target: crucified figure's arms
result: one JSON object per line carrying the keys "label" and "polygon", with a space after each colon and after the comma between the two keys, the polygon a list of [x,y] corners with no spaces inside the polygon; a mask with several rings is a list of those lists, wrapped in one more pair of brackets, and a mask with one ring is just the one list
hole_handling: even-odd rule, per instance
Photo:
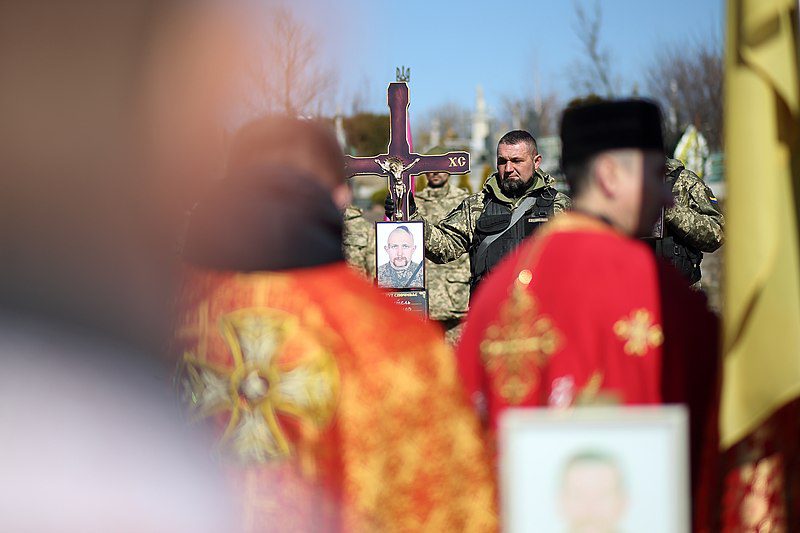
{"label": "crucified figure's arms", "polygon": [[421,158],[416,158],[415,160],[406,167],[401,170],[404,171],[405,171],[409,169],[415,165],[420,159]]}

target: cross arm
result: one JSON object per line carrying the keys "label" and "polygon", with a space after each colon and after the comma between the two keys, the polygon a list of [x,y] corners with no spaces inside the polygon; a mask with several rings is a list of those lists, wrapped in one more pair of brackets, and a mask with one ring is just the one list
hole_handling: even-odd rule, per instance
{"label": "cross arm", "polygon": [[345,174],[347,178],[357,175],[376,174],[384,174],[384,169],[379,165],[380,157],[357,157],[346,155],[345,158]]}
{"label": "cross arm", "polygon": [[450,174],[464,174],[470,172],[470,153],[462,151],[455,151],[440,155],[423,155],[411,154],[411,157],[419,157],[420,159],[411,170],[411,174],[419,174],[431,172],[446,172]]}

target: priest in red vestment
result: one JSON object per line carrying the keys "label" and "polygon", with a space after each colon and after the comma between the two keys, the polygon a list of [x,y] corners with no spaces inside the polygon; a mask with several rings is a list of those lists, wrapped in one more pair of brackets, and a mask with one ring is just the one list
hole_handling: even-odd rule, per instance
{"label": "priest in red vestment", "polygon": [[344,187],[343,158],[334,138],[322,127],[306,121],[273,118],[248,125],[235,140],[228,176],[209,189],[192,213],[184,254],[190,266],[181,300],[182,315],[174,347],[181,367],[176,378],[193,419],[209,421],[217,427],[218,449],[234,478],[247,531],[494,531],[497,526],[495,490],[479,424],[458,381],[455,360],[432,325],[398,307],[344,263],[341,245],[342,214],[332,200]]}
{"label": "priest in red vestment", "polygon": [[458,351],[459,367],[469,394],[484,415],[492,434],[502,411],[508,407],[535,406],[563,407],[602,403],[635,404],[688,403],[695,461],[715,389],[717,323],[700,293],[690,291],[670,265],[662,264],[636,236],[648,235],[669,194],[663,184],[663,155],[660,112],[654,104],[639,100],[600,102],[567,109],[562,121],[563,165],[572,193],[574,211],[558,216],[498,267],[484,283],[473,302]]}

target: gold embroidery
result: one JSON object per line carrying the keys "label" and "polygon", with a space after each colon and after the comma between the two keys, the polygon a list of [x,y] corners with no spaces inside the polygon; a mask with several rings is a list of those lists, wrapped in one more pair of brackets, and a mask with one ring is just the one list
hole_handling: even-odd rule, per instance
{"label": "gold embroidery", "polygon": [[578,406],[597,405],[617,405],[622,404],[622,400],[618,392],[611,390],[600,390],[604,379],[603,373],[597,371],[592,374],[587,382],[577,395],[574,405]]}
{"label": "gold embroidery", "polygon": [[538,383],[538,367],[544,364],[560,345],[560,334],[547,316],[537,316],[535,301],[526,289],[524,280],[529,278],[522,271],[514,285],[508,300],[502,305],[497,322],[487,328],[485,338],[480,345],[481,357],[492,377],[494,387],[505,400],[511,404],[519,404]]}
{"label": "gold embroidery", "polygon": [[594,372],[590,377],[587,382],[577,395],[575,401],[575,405],[589,405],[594,403],[598,396],[599,391],[603,381],[603,374],[600,372]]}
{"label": "gold embroidery", "polygon": [[339,384],[338,371],[334,357],[307,328],[301,327],[297,318],[287,313],[272,309],[255,308],[239,310],[225,315],[219,321],[220,330],[231,352],[233,364],[230,368],[207,363],[186,352],[184,356],[183,386],[185,394],[195,419],[205,418],[223,412],[231,413],[220,443],[229,445],[241,459],[262,462],[291,454],[291,448],[277,418],[279,413],[297,418],[309,429],[319,429],[325,426],[334,413]]}
{"label": "gold embroidery", "polygon": [[742,481],[747,488],[740,505],[741,524],[749,531],[785,531],[785,511],[781,503],[781,495],[784,489],[781,458],[777,455],[773,455],[742,467],[741,475]]}
{"label": "gold embroidery", "polygon": [[[348,293],[337,295],[337,307],[364,314],[364,319],[350,322],[344,335],[353,352],[341,365],[343,370],[351,366],[369,370],[359,370],[343,387],[337,423],[343,438],[342,450],[347,468],[344,482],[344,493],[352,496],[353,506],[346,507],[345,531],[452,531],[481,532],[498,530],[493,487],[477,422],[471,409],[456,392],[459,388],[453,354],[444,343],[420,331],[421,336],[413,346],[396,337],[386,341],[385,331],[397,328],[392,315],[374,307],[365,307],[364,301]],[[375,357],[376,347],[391,347],[392,357]],[[404,324],[403,331],[418,331]],[[430,480],[424,486],[421,479]]]}
{"label": "gold embroidery", "polygon": [[624,349],[625,353],[629,355],[643,356],[648,352],[650,348],[658,348],[663,342],[663,335],[661,326],[654,323],[651,315],[646,309],[642,308],[632,312],[630,315],[619,320],[613,325],[613,330],[619,339],[625,342]]}
{"label": "gold embroidery", "polygon": [[[272,523],[277,530],[307,531],[322,523],[344,531],[455,531],[474,532],[497,531],[496,493],[477,420],[460,393],[453,353],[434,335],[406,319],[399,324],[382,299],[367,296],[355,274],[328,275],[300,277],[299,283],[274,284],[257,305],[253,303],[255,284],[274,275],[257,274],[246,281],[218,285],[210,298],[212,329],[196,333],[209,340],[210,353],[202,361],[230,367],[229,349],[213,327],[222,309],[229,310],[232,305],[277,309],[299,318],[302,333],[291,334],[279,348],[281,369],[309,353],[295,348],[303,338],[313,336],[326,350],[336,354],[339,377],[335,422],[320,428],[281,416],[279,420],[293,448],[291,459],[246,465],[245,525],[256,530]],[[304,469],[303,448],[313,452],[319,474],[312,480]],[[197,354],[198,338],[189,337],[180,347]],[[331,499],[325,487],[340,485],[342,498]],[[343,285],[342,290],[328,290],[331,283]],[[389,330],[398,332],[400,338],[385,336]],[[406,342],[407,335],[415,335],[415,344]],[[229,379],[222,379],[226,396]],[[187,318],[196,320],[196,307]],[[310,488],[318,487],[319,493],[309,494]]]}

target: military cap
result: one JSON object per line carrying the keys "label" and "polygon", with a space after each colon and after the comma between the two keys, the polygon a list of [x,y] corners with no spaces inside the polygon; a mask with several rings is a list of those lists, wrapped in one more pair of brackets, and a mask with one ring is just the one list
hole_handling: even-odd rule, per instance
{"label": "military cap", "polygon": [[613,149],[632,148],[663,150],[662,122],[659,107],[653,102],[640,99],[627,99],[625,100],[610,100],[576,106],[565,110],[561,123],[562,155],[562,167],[584,161],[589,157],[600,152]]}

